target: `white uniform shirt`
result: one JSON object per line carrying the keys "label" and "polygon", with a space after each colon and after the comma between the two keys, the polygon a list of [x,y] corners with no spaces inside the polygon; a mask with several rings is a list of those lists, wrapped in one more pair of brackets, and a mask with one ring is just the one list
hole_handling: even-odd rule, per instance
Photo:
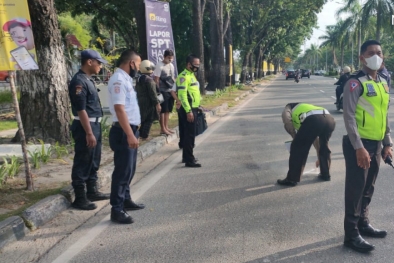
{"label": "white uniform shirt", "polygon": [[114,122],[118,122],[118,118],[117,118],[114,105],[118,104],[120,105],[124,105],[126,113],[128,117],[129,124],[137,126],[141,123],[140,109],[139,108],[137,99],[137,95],[133,87],[133,79],[123,70],[119,68],[115,72],[111,77],[108,84],[108,90],[109,108]]}

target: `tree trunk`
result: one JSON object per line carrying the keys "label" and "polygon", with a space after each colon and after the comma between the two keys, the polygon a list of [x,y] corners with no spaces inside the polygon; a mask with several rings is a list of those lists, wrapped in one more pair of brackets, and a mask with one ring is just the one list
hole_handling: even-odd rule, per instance
{"label": "tree trunk", "polygon": [[344,65],[344,44],[342,44],[341,47],[341,69],[343,69]]}
{"label": "tree trunk", "polygon": [[139,48],[139,52],[144,60],[148,58],[147,48],[148,44],[147,43],[146,26],[145,13],[145,9],[144,0],[137,0],[136,2],[137,8],[133,9],[135,10],[134,14],[136,19],[138,36],[139,42],[140,43]]}
{"label": "tree trunk", "polygon": [[19,75],[20,99],[20,106],[22,119],[27,139],[42,139],[47,142],[53,142],[57,141],[62,144],[68,144],[70,140],[69,126],[70,120],[70,107],[67,84],[67,72],[63,52],[60,32],[59,30],[57,16],[53,0],[28,0],[29,7],[32,20],[32,25],[38,60],[39,70],[33,71],[21,71]]}
{"label": "tree trunk", "polygon": [[255,74],[254,78],[257,79],[259,78],[259,73],[260,65],[259,67],[260,54],[261,56],[260,52],[260,48],[256,48],[255,51],[254,55],[255,57],[255,61],[254,61],[255,63],[254,68]]}
{"label": "tree trunk", "polygon": [[246,77],[246,73],[248,72],[248,68],[249,60],[252,54],[252,52],[250,51],[248,52],[244,55],[242,66],[242,70],[240,78],[240,82],[243,83],[245,83]]}
{"label": "tree trunk", "polygon": [[213,0],[209,3],[210,9],[210,17],[211,19],[210,24],[211,46],[211,53],[216,55],[211,57],[212,70],[210,74],[208,83],[207,90],[215,91],[217,89],[224,89],[225,85],[225,77],[226,67],[224,59],[224,38],[223,11],[223,0]]}
{"label": "tree trunk", "polygon": [[201,65],[197,75],[197,78],[200,84],[200,93],[205,95],[205,76],[204,57],[204,53],[203,30],[203,12],[204,14],[203,6],[205,6],[205,3],[202,3],[202,0],[193,0],[193,18],[192,16],[193,22],[193,52],[196,56],[200,58]]}
{"label": "tree trunk", "polygon": [[[362,55],[361,54],[361,21],[360,19],[359,26],[358,41],[358,56]],[[358,69],[361,69],[361,62],[359,58],[358,59]]]}
{"label": "tree trunk", "polygon": [[383,15],[382,5],[382,1],[378,1],[377,11],[376,15],[377,19],[376,30],[376,40],[380,42],[381,37],[382,21]]}

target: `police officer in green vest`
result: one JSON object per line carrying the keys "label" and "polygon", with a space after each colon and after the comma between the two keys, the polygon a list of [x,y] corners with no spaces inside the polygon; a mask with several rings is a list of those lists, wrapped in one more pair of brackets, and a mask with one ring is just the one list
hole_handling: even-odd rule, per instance
{"label": "police officer in green vest", "polygon": [[[386,236],[387,232],[373,228],[370,224],[368,216],[368,210],[372,197],[381,159],[388,156],[392,157],[391,149],[392,143],[390,136],[390,127],[388,122],[389,88],[383,75],[378,75],[383,59],[383,55],[380,43],[374,40],[368,40],[361,47],[360,59],[363,64],[363,69],[350,76],[344,87],[343,108],[343,116],[347,133],[343,138],[343,149],[346,165],[345,200],[345,213],[344,226],[345,234],[344,245],[360,252],[368,252],[374,249],[374,246],[365,241],[362,236],[378,237],[382,238]],[[383,147],[383,156],[380,155]]]}
{"label": "police officer in green vest", "polygon": [[328,142],[335,128],[335,120],[326,109],[311,104],[301,103],[288,103],[285,107],[282,113],[282,118],[284,125],[286,131],[291,135],[293,139],[290,150],[289,168],[286,179],[280,179],[276,182],[281,185],[294,186],[299,182],[305,166],[310,148],[313,144],[317,152],[318,160],[315,165],[320,167],[320,173],[318,177],[322,180],[329,181],[331,178],[329,170],[331,161],[331,152],[328,146]]}
{"label": "police officer in green vest", "polygon": [[192,167],[196,168],[202,166],[197,161],[193,154],[193,150],[195,142],[195,136],[197,117],[197,111],[200,104],[201,97],[200,92],[200,86],[194,74],[199,70],[200,64],[200,59],[193,55],[189,55],[186,60],[186,69],[181,73],[179,75],[176,81],[177,87],[177,93],[182,105],[178,111],[179,122],[182,127],[180,127],[180,136],[182,139],[183,154],[182,159],[186,167]]}

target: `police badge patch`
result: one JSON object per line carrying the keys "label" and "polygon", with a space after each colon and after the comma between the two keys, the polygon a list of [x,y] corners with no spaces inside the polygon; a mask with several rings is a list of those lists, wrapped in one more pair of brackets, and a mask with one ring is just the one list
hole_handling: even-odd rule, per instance
{"label": "police badge patch", "polygon": [[182,77],[180,79],[180,84],[184,83],[186,79]]}
{"label": "police badge patch", "polygon": [[119,86],[115,86],[114,88],[114,92],[118,94],[119,92],[120,94],[120,87]]}
{"label": "police badge patch", "polygon": [[82,92],[82,87],[83,86],[79,85],[77,86],[76,87],[76,95],[80,95]]}
{"label": "police badge patch", "polygon": [[350,87],[350,91],[352,92],[359,86],[359,82],[356,80],[351,80],[349,83]]}

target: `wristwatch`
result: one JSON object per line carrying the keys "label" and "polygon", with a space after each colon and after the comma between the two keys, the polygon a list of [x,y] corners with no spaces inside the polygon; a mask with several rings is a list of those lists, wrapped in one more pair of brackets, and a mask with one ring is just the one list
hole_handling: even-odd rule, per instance
{"label": "wristwatch", "polygon": [[384,147],[388,147],[386,146],[392,147],[393,145],[393,143],[388,143],[390,144],[384,144]]}

